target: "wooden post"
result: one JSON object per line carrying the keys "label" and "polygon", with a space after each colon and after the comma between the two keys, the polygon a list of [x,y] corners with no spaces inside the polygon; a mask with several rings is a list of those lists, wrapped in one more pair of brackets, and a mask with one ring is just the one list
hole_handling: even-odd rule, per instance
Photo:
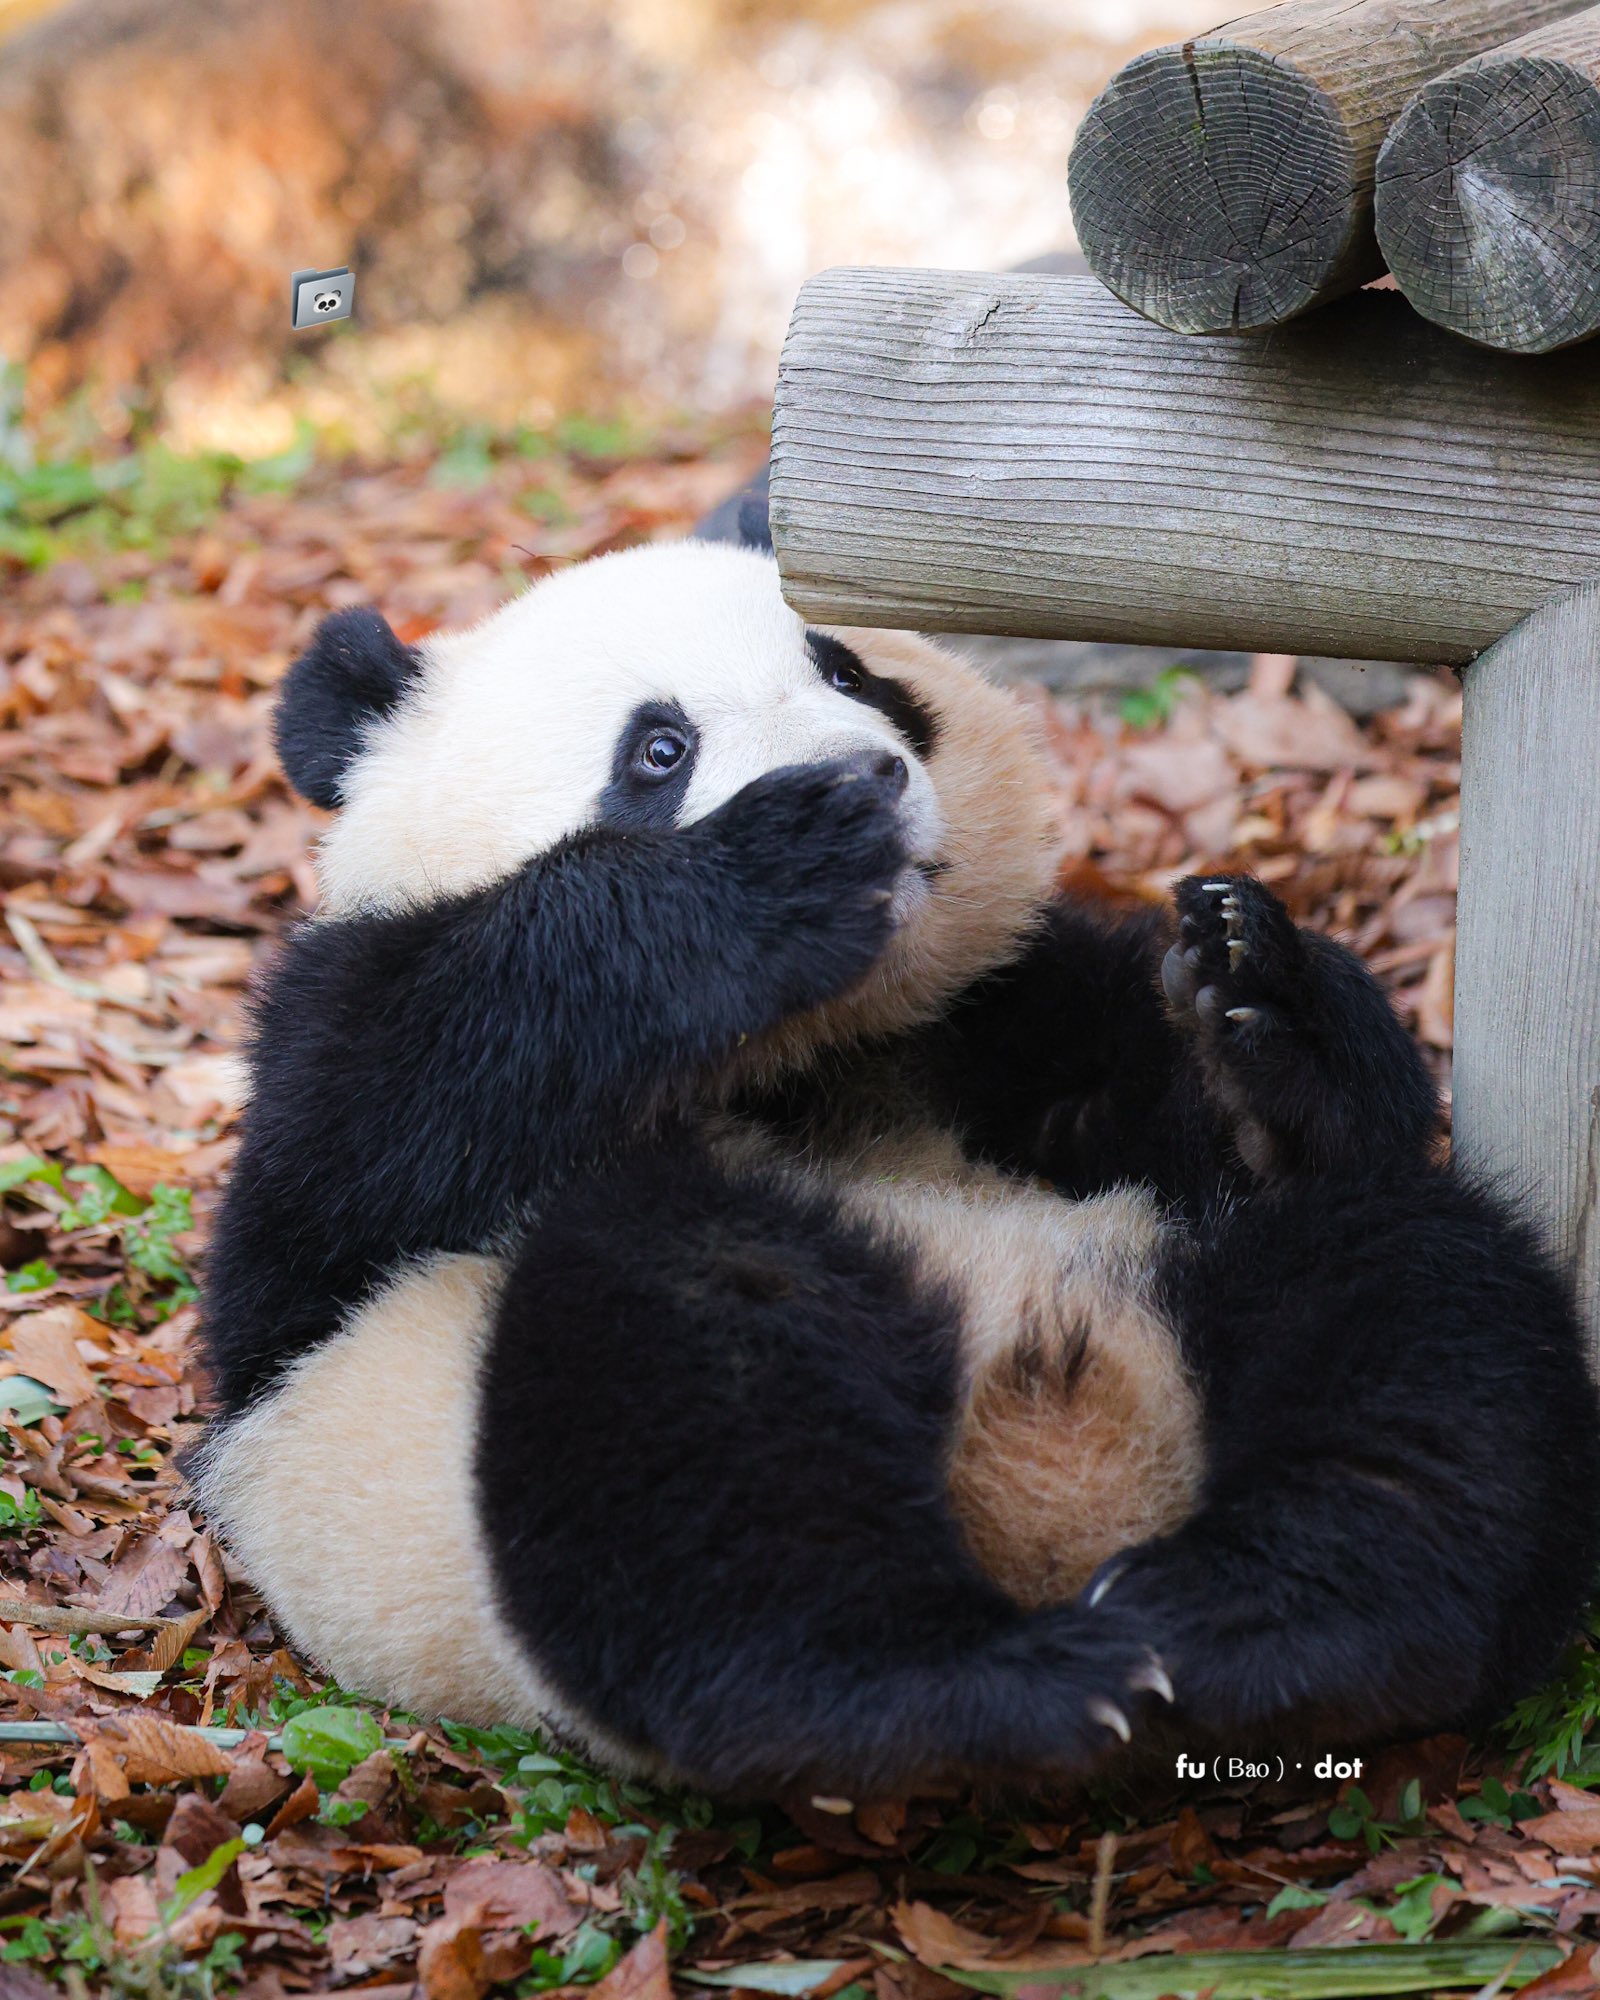
{"label": "wooden post", "polygon": [[1392,128],[1378,159],[1375,205],[1377,236],[1392,272],[1419,312],[1471,339],[1516,352],[1539,353],[1600,334],[1600,5],[1457,67],[1425,86]]}
{"label": "wooden post", "polygon": [[1394,293],[1363,293],[1263,340],[1189,339],[1132,315],[1091,279],[867,269],[826,271],[801,289],[779,369],[770,519],[787,595],[806,616],[828,622],[1464,664],[1552,594],[1600,573],[1600,373],[1585,349],[1510,365],[1428,326]]}
{"label": "wooden post", "polygon": [[1229,23],[1210,35],[1142,55],[1115,76],[1085,116],[1069,164],[1069,187],[1077,235],[1095,273],[1124,301],[1164,325],[1182,332],[1245,331],[1273,326],[1380,273],[1372,225],[1372,188],[1377,155],[1388,127],[1419,86],[1469,57],[1572,12],[1581,0],[1294,0]]}
{"label": "wooden post", "polygon": [[1599,581],[1564,594],[1527,617],[1466,672],[1454,1084],[1455,1143],[1460,1156],[1524,1197],[1552,1247],[1576,1273],[1600,1359],[1600,586]]}

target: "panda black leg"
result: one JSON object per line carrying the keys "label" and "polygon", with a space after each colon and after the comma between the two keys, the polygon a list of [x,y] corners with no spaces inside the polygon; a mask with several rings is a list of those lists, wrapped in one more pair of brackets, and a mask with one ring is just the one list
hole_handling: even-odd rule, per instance
{"label": "panda black leg", "polygon": [[1600,1544],[1600,1415],[1569,1301],[1528,1240],[1483,1197],[1425,1166],[1312,1185],[1290,1183],[1216,1218],[1170,1284],[1174,1307],[1202,1381],[1208,1413],[1208,1477],[1201,1509],[1178,1533],[1113,1558],[1084,1595],[1102,1611],[1136,1614],[1173,1673],[1180,1725],[1223,1747],[1274,1749],[1307,1732],[1331,1743],[1492,1719],[1548,1669],[1591,1586]]}
{"label": "panda black leg", "polygon": [[858,1798],[949,1776],[1081,1771],[1116,1746],[1166,1684],[1133,1622],[1068,1606],[1029,1616],[1000,1594],[966,1551],[946,1497],[944,1469],[957,1392],[957,1335],[949,1301],[917,1279],[904,1254],[844,1220],[829,1201],[780,1178],[727,1171],[690,1141],[650,1151],[573,1186],[534,1227],[507,1285],[486,1374],[478,1471],[485,1528],[505,1610],[529,1651],[568,1701],[607,1733],[709,1790],[751,1793],[807,1783]]}
{"label": "panda black leg", "polygon": [[1209,1096],[1227,1119],[1244,1162],[1263,1177],[1344,1170],[1364,1162],[1426,1157],[1437,1130],[1436,1096],[1420,1054],[1397,1020],[1381,989],[1354,955],[1327,939],[1297,928],[1278,899],[1253,877],[1190,877],[1178,887],[1179,937],[1162,962],[1161,981],[1175,1021],[1192,1034]]}

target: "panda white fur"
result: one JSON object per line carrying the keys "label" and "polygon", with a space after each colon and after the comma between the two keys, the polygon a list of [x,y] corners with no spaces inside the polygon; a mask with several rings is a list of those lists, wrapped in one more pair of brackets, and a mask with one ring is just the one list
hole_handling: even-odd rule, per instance
{"label": "panda white fur", "polygon": [[1355,1738],[1483,1718],[1530,1682],[1565,1637],[1594,1568],[1600,1424],[1564,1290],[1497,1205],[1435,1162],[1437,1110],[1420,1058],[1356,960],[1296,928],[1262,886],[1239,876],[1180,885],[1177,916],[1111,920],[1053,897],[1048,794],[1023,708],[941,650],[904,634],[807,631],[762,553],[689,543],[616,554],[551,577],[471,631],[405,648],[374,613],[332,616],[284,683],[278,744],[291,781],[337,814],[320,847],[321,910],[290,939],[257,1002],[252,1104],[210,1265],[206,1332],[221,1405],[196,1471],[201,1498],[295,1643],[343,1683],[409,1710],[551,1727],[619,1767],[741,1792],[809,1781],[862,1795],[952,1777],[1082,1771],[1170,1702],[1191,1739]]}

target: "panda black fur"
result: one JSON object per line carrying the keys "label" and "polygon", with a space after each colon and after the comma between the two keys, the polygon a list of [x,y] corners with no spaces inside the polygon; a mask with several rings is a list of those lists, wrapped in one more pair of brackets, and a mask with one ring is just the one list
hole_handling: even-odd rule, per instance
{"label": "panda black fur", "polygon": [[1167,1709],[1189,1742],[1353,1741],[1489,1718],[1550,1664],[1590,1584],[1597,1549],[1600,1425],[1571,1303],[1523,1230],[1437,1159],[1437,1107],[1421,1061],[1366,971],[1245,877],[1184,882],[1171,917],[1111,920],[1051,897],[1047,797],[1022,708],[937,649],[904,634],[805,632],[760,554],[691,544],[608,557],[549,579],[472,632],[406,649],[373,613],[334,616],[287,678],[278,715],[284,768],[309,797],[341,807],[320,853],[323,911],[291,937],[257,1002],[252,1105],[210,1264],[206,1334],[222,1406],[198,1465],[200,1494],[293,1639],[340,1680],[405,1708],[550,1726],[621,1767],[743,1792],[805,1782],[861,1796],[955,1776],[1026,1777],[1082,1771]]}

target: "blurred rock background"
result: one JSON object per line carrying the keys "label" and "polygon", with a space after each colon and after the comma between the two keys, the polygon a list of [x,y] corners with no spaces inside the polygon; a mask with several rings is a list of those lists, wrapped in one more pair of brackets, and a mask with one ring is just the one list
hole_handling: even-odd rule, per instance
{"label": "blurred rock background", "polygon": [[[1213,0],[535,0],[0,0],[0,356],[25,368],[32,410],[79,390],[112,434],[153,409],[176,448],[267,452],[287,446],[302,415],[360,449],[380,446],[399,419],[545,424],[556,411],[611,400],[717,411],[766,399],[793,293],[810,270],[845,260],[996,268],[1072,243],[1065,168],[1074,126],[1110,71],[1141,47],[1213,24]],[[359,275],[355,324],[291,336],[287,302],[290,270],[349,263]]]}

